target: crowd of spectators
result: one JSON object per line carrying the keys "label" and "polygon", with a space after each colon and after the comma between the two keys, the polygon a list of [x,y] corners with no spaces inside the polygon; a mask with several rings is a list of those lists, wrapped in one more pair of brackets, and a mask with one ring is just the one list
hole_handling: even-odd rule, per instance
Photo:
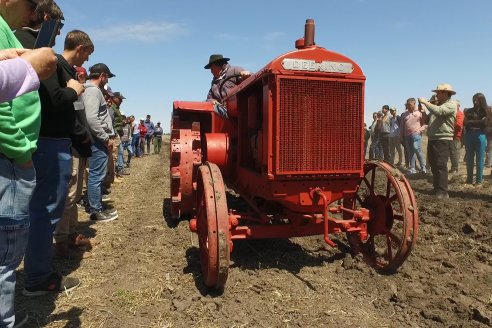
{"label": "crowd of spectators", "polygon": [[[86,208],[92,222],[109,222],[118,218],[118,210],[107,203],[113,182],[123,182],[123,176],[128,175],[131,160],[134,154],[139,157],[150,152],[150,144],[154,142],[154,153],[160,153],[163,132],[159,122],[154,126],[149,114],[138,126],[133,117],[123,115],[120,106],[125,98],[120,92],[113,92],[108,85],[109,79],[116,77],[105,63],[91,65],[89,72],[82,66],[96,49],[89,35],[79,29],[67,32],[62,53],[57,55],[49,47],[33,50],[42,23],[48,20],[65,20],[62,11],[54,0],[15,0],[0,2],[0,126],[0,327],[21,327],[27,320],[27,313],[14,311],[16,269],[24,257],[24,295],[30,297],[73,290],[81,283],[77,278],[62,275],[53,271],[53,256],[65,257],[78,256],[94,245],[94,241],[77,232],[79,209]],[[84,182],[87,190],[83,196]],[[125,162],[124,150],[128,152]]]}
{"label": "crowd of spectators", "polygon": [[[483,184],[483,175],[484,167],[490,168],[492,164],[492,109],[487,104],[485,96],[481,93],[475,94],[472,99],[473,107],[462,110],[460,102],[452,98],[456,93],[451,85],[444,83],[438,85],[433,96],[428,100],[424,98],[408,98],[405,103],[405,111],[399,116],[395,107],[383,106],[381,111],[373,113],[373,121],[370,126],[365,128],[366,141],[365,150],[369,147],[368,158],[383,160],[397,166],[407,174],[411,175],[419,173],[428,175],[432,180],[435,194],[437,198],[448,198],[448,181],[457,176],[461,158],[461,149],[465,147],[465,155],[462,161],[466,163],[466,173],[465,188],[480,188]],[[427,135],[427,152],[425,156],[422,147],[422,139]],[[395,164],[396,154],[399,158]]]}

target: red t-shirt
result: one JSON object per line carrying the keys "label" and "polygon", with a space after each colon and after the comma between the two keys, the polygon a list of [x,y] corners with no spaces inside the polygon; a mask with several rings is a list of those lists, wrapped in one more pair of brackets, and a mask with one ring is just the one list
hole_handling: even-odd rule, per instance
{"label": "red t-shirt", "polygon": [[458,110],[456,114],[454,130],[454,138],[460,140],[462,136],[463,131],[464,119],[464,115],[463,111],[459,110]]}
{"label": "red t-shirt", "polygon": [[147,133],[147,129],[144,124],[140,124],[139,127],[140,136],[143,137],[145,137]]}

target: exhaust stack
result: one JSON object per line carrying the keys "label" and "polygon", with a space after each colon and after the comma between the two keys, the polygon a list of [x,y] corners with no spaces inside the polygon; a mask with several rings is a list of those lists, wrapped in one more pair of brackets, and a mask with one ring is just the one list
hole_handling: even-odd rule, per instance
{"label": "exhaust stack", "polygon": [[315,45],[314,38],[315,28],[315,24],[313,19],[307,19],[305,25],[305,32],[304,37],[296,40],[295,45],[296,49],[301,49],[309,47]]}
{"label": "exhaust stack", "polygon": [[314,39],[315,28],[315,24],[313,19],[307,19],[306,21],[305,28],[304,43],[304,47],[309,47],[314,45],[315,44]]}

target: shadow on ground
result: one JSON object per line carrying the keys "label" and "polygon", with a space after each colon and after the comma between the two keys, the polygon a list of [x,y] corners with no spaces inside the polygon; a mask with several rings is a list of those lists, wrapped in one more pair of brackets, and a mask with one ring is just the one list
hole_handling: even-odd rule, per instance
{"label": "shadow on ground", "polygon": [[[256,240],[238,240],[234,242],[234,250],[231,254],[230,263],[230,269],[235,268],[246,271],[252,271],[273,269],[285,271],[291,273],[295,277],[305,283],[308,288],[315,290],[315,288],[307,281],[298,275],[303,268],[308,267],[318,267],[322,266],[326,263],[331,263],[342,259],[351,254],[351,250],[349,246],[341,241],[335,240],[337,244],[338,248],[330,252],[324,248],[314,251],[307,250],[288,239],[258,239]],[[191,247],[186,252],[187,265],[183,270],[184,273],[192,273],[195,281],[196,288],[203,296],[208,295],[214,297],[222,295],[222,291],[217,291],[209,288],[204,285],[201,272],[200,255],[200,251],[198,247]]]}

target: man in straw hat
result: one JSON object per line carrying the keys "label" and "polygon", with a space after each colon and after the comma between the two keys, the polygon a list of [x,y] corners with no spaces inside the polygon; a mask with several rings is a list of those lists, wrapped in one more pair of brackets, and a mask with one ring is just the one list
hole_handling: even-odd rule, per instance
{"label": "man in straw hat", "polygon": [[[222,103],[223,98],[227,97],[228,91],[240,83],[242,79],[251,75],[250,72],[240,67],[232,66],[227,62],[231,59],[223,57],[221,54],[212,54],[209,59],[209,63],[204,66],[205,69],[210,69],[213,76],[210,89],[207,96],[207,101]],[[230,78],[235,75],[239,75],[238,77]]]}
{"label": "man in straw hat", "polygon": [[428,148],[429,162],[432,170],[434,191],[437,198],[449,198],[448,191],[448,173],[447,164],[450,154],[449,150],[454,136],[454,127],[457,108],[457,103],[450,98],[456,93],[450,84],[443,83],[438,85],[436,89],[431,91],[436,92],[437,104],[433,104],[424,98],[418,98],[420,103],[426,106],[430,113],[428,128],[428,139],[429,137]]}

